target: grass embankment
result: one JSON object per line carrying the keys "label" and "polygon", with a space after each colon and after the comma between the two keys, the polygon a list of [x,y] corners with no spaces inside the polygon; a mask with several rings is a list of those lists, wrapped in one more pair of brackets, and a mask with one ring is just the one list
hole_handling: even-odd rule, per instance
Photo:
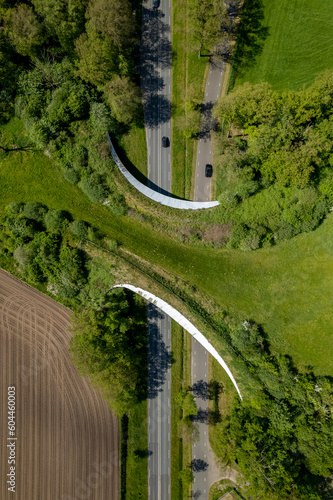
{"label": "grass embankment", "polygon": [[[124,134],[118,138],[117,150],[121,156],[123,163],[131,170],[134,175],[136,174],[135,170],[137,169],[143,176],[147,177],[148,162],[147,155],[147,148],[144,124],[140,127],[133,125],[126,134]],[[126,163],[125,158],[127,159],[127,165]]]}
{"label": "grass embankment", "polygon": [[188,497],[190,491],[184,491],[179,476],[180,471],[185,468],[191,463],[192,457],[192,451],[191,442],[188,442],[179,435],[179,423],[182,417],[182,411],[180,407],[173,403],[174,396],[180,393],[182,388],[187,388],[191,383],[191,339],[193,338],[176,323],[172,321],[171,325],[172,339],[171,349],[174,354],[174,362],[171,367],[171,393],[172,397],[171,416],[171,500],[181,500]]}
{"label": "grass embankment", "polygon": [[67,210],[76,218],[89,222],[107,236],[118,240],[123,248],[148,261],[151,268],[164,269],[210,297],[220,308],[228,311],[241,319],[250,318],[263,325],[274,348],[294,356],[297,363],[313,365],[317,373],[333,375],[333,332],[332,306],[333,264],[333,219],[331,215],[315,232],[301,235],[278,246],[249,253],[205,248],[177,242],[149,228],[141,221],[113,215],[108,209],[100,204],[91,204],[80,189],[66,182],[52,160],[38,152],[14,152],[1,161],[0,176],[0,212],[12,201],[38,201],[52,208]]}
{"label": "grass embankment", "polygon": [[135,500],[139,499],[146,500],[148,497],[148,455],[147,444],[148,440],[147,427],[147,401],[143,401],[132,409],[129,416],[128,425],[127,451],[126,474],[126,495],[123,500]]}
{"label": "grass embankment", "polygon": [[[247,8],[251,15],[246,16],[246,23],[239,31],[239,35],[243,40],[237,39],[237,46],[245,44],[243,54],[244,72],[236,80],[237,85],[248,81],[254,84],[264,81],[271,83],[275,89],[280,90],[288,89],[297,90],[312,83],[318,74],[333,67],[333,2],[326,2],[324,9],[322,0],[258,0],[251,2],[246,0],[244,6],[244,12]],[[257,22],[262,23],[262,27],[269,29],[267,34],[263,29],[260,34]],[[248,44],[244,39],[252,41]],[[264,20],[260,21],[263,13]],[[238,70],[242,71],[242,64]]]}
{"label": "grass embankment", "polygon": [[[185,107],[186,93],[191,84],[202,93],[202,99],[204,95],[204,77],[207,64],[207,58],[198,58],[198,53],[191,48],[190,43],[190,36],[188,24],[189,20],[189,4],[188,0],[177,0],[173,2],[172,15],[172,46],[173,50],[172,63],[172,138],[171,142],[172,154],[172,192],[177,196],[190,198],[192,173],[193,167],[193,156],[195,152],[196,140],[184,137],[183,132],[186,127],[186,116]],[[198,114],[198,126],[201,118]]]}

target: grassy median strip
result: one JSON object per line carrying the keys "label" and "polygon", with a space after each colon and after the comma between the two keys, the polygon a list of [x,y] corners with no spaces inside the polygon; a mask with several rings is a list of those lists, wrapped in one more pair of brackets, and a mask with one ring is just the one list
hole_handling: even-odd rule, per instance
{"label": "grassy median strip", "polygon": [[[202,99],[204,94],[203,88],[205,70],[207,63],[207,58],[198,58],[198,53],[191,48],[189,37],[188,19],[189,17],[189,4],[188,0],[174,0],[172,11],[172,46],[173,50],[172,63],[172,136],[171,144],[172,150],[172,192],[177,196],[189,198],[191,189],[192,168],[195,142],[193,138],[186,138],[183,132],[188,126],[186,119],[185,103],[187,95],[187,91],[192,84],[196,90],[197,89],[202,92]],[[199,125],[200,119],[200,115],[198,115],[197,125]]]}
{"label": "grassy median strip", "polygon": [[127,454],[126,473],[126,495],[123,500],[147,500],[148,496],[148,452],[147,445],[148,441],[147,426],[147,401],[143,401],[134,407],[130,412],[128,422]]}
{"label": "grassy median strip", "polygon": [[182,388],[187,388],[191,383],[191,336],[179,326],[176,322],[172,321],[172,343],[173,363],[171,369],[171,392],[172,396],[171,419],[171,500],[180,500],[188,498],[189,492],[185,487],[185,491],[179,476],[180,471],[189,466],[192,458],[192,452],[191,443],[180,434],[179,425],[182,418],[182,410],[179,405],[174,403],[174,397],[181,392]]}

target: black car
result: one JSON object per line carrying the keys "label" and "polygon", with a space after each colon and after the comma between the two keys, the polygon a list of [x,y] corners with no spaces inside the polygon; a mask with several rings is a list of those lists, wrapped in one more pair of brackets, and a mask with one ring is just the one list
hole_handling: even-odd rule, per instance
{"label": "black car", "polygon": [[159,2],[160,4],[159,0],[153,0],[153,8],[158,8],[159,6]]}
{"label": "black car", "polygon": [[212,177],[213,169],[212,165],[210,164],[206,164],[205,171],[205,177]]}
{"label": "black car", "polygon": [[162,138],[162,147],[164,147],[164,148],[169,146],[169,141],[168,137],[164,136]]}

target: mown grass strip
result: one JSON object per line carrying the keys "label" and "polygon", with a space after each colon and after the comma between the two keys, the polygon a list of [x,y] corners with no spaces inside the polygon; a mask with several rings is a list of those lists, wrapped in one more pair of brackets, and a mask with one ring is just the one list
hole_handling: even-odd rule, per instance
{"label": "mown grass strip", "polygon": [[148,441],[147,426],[147,401],[143,401],[137,405],[130,411],[128,425],[127,454],[126,477],[126,500],[147,500],[148,496],[148,452],[147,445]]}
{"label": "mown grass strip", "polygon": [[[275,89],[280,90],[288,89],[297,90],[312,83],[318,74],[333,67],[333,2],[325,2],[325,10],[321,0],[261,0],[253,2],[246,0],[244,6],[244,10],[251,5],[252,13],[248,17],[244,32],[245,36],[252,41],[244,54],[245,68],[240,67],[237,72],[244,71],[236,80],[237,85],[248,81],[254,84],[264,81],[271,83]],[[262,35],[264,31],[257,29],[260,23],[263,28],[268,27],[267,37]],[[252,60],[256,62],[247,68],[247,64]],[[260,18],[264,14],[264,21]]]}
{"label": "mown grass strip", "polygon": [[181,327],[177,323],[172,320],[171,323],[171,348],[174,361],[171,367],[171,393],[172,397],[171,410],[171,498],[174,500],[182,500],[182,486],[179,477],[179,472],[181,471],[182,467],[183,445],[181,437],[179,435],[178,424],[182,416],[181,408],[173,402],[174,396],[178,394],[182,390],[183,371],[184,333]]}
{"label": "mown grass strip", "polygon": [[[203,97],[203,86],[205,70],[207,63],[207,58],[198,58],[197,52],[192,49],[190,45],[188,21],[189,11],[188,0],[174,0],[172,11],[172,46],[173,50],[172,59],[172,139],[171,143],[172,151],[172,192],[177,196],[190,198],[191,188],[192,169],[195,140],[184,136],[183,132],[186,127],[186,120],[185,103],[187,90],[192,83],[201,92]],[[200,116],[198,116],[198,125],[200,120]]]}
{"label": "mown grass strip", "polygon": [[182,389],[187,389],[191,384],[191,352],[192,338],[188,332],[184,331],[176,322],[172,321],[172,342],[171,346],[174,361],[171,368],[171,391],[172,397],[171,420],[171,500],[181,500],[189,498],[190,490],[184,489],[182,483],[179,478],[180,471],[188,467],[192,459],[192,443],[179,433],[179,424],[182,418],[182,411],[180,407],[173,402],[175,396],[180,393]]}

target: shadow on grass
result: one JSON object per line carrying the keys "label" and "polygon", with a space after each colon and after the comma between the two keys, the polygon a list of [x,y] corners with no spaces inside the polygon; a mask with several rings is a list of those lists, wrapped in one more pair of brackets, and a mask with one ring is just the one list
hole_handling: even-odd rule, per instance
{"label": "shadow on grass", "polygon": [[245,0],[244,4],[241,11],[241,16],[237,32],[236,44],[232,59],[232,64],[233,72],[229,89],[234,86],[236,78],[241,76],[250,68],[254,66],[256,59],[261,53],[263,49],[265,41],[269,35],[269,27],[263,26],[264,16],[264,9],[263,0]]}

